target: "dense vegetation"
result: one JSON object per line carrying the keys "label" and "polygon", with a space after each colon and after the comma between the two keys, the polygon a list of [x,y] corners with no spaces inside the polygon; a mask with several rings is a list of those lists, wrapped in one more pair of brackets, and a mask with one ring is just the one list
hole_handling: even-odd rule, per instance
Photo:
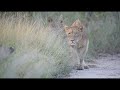
{"label": "dense vegetation", "polygon": [[53,33],[48,31],[47,22],[47,18],[50,17],[55,18],[59,18],[62,14],[64,19],[64,23],[67,25],[71,25],[75,20],[79,18],[82,22],[87,24],[87,25],[86,29],[90,39],[90,44],[87,56],[88,56],[88,60],[89,58],[98,56],[100,53],[104,53],[115,54],[120,52],[120,30],[119,32],[120,26],[119,27],[120,19],[120,13],[118,12],[0,12],[0,44],[14,47],[15,48],[15,52],[10,56],[4,60],[0,60],[0,77],[15,77],[20,78],[41,77],[45,78],[50,77],[57,77],[70,71],[69,67],[71,62],[70,59],[67,44],[65,40],[63,40],[62,35],[57,36]]}

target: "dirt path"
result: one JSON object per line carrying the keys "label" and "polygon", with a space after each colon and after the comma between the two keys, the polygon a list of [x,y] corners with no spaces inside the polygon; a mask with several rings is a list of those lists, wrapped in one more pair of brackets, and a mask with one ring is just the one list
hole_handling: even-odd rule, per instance
{"label": "dirt path", "polygon": [[92,65],[92,64],[96,66],[89,68],[91,69],[79,70],[72,70],[72,71],[69,75],[69,76],[65,78],[120,78],[120,54],[117,55],[104,55],[103,57],[103,55],[99,57],[100,58],[93,61],[95,62],[90,62],[87,64]]}

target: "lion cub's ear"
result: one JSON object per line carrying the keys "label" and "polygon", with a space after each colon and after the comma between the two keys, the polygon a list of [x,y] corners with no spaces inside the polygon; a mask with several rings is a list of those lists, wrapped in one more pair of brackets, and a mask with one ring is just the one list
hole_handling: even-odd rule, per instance
{"label": "lion cub's ear", "polygon": [[47,18],[48,23],[54,22],[52,21],[54,20],[50,17]]}
{"label": "lion cub's ear", "polygon": [[78,28],[81,24],[81,22],[78,18],[71,26],[71,27],[76,26],[78,26]]}
{"label": "lion cub's ear", "polygon": [[61,22],[59,23],[63,23],[63,15],[61,14],[58,20]]}
{"label": "lion cub's ear", "polygon": [[82,22],[84,27],[88,27],[88,22],[84,21]]}
{"label": "lion cub's ear", "polygon": [[68,27],[67,25],[64,25],[64,29],[65,31],[69,28]]}

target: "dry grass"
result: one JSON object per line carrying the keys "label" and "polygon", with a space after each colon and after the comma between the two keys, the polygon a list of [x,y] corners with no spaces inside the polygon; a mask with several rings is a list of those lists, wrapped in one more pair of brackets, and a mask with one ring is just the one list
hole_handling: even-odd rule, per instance
{"label": "dry grass", "polygon": [[6,17],[8,18],[2,17],[0,20],[0,44],[11,46],[15,48],[15,52],[5,60],[1,60],[0,63],[0,77],[3,78],[52,78],[57,77],[68,71],[69,71],[69,67],[70,59],[68,53],[69,53],[68,50],[67,44],[65,40],[63,40],[62,35],[56,36],[56,34],[52,32],[50,32],[48,28],[43,26],[43,24],[39,21],[31,21],[26,18],[22,20],[22,16],[20,16],[15,18],[12,16]]}

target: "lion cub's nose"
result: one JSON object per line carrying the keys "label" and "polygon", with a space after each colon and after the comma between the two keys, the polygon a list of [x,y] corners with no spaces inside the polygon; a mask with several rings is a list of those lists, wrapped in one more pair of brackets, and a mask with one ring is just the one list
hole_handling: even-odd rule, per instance
{"label": "lion cub's nose", "polygon": [[75,40],[70,40],[73,42]]}

